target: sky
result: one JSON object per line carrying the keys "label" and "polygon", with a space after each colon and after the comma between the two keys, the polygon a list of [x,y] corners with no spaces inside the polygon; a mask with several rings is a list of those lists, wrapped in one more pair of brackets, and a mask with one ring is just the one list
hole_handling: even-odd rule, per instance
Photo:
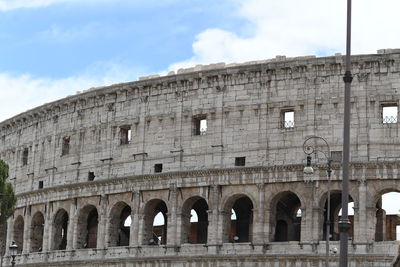
{"label": "sky", "polygon": [[[89,88],[136,80],[141,76],[156,74],[165,74],[169,71],[201,64],[242,62],[272,58],[278,55],[295,56],[315,55],[328,56],[345,52],[345,31],[346,1],[309,0],[115,0],[0,0],[0,122],[30,109]],[[379,49],[400,47],[399,24],[397,20],[400,0],[353,0],[353,36],[352,54],[375,53]]]}

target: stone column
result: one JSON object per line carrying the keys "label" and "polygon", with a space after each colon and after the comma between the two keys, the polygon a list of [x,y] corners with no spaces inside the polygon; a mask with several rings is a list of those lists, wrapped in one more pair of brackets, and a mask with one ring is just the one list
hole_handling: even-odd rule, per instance
{"label": "stone column", "polygon": [[31,212],[29,207],[25,207],[29,210],[26,211],[26,215],[24,217],[24,227],[23,244],[23,248],[22,253],[29,253],[30,251],[30,244],[31,226]]}
{"label": "stone column", "polygon": [[270,204],[269,202],[268,207],[265,208],[263,212],[264,212],[264,243],[267,243],[272,241],[273,239],[273,231],[271,228],[271,220],[274,218],[271,218],[271,215]]}
{"label": "stone column", "polygon": [[218,214],[218,210],[220,194],[220,186],[218,185],[212,185],[210,189],[209,201],[208,206],[209,204],[208,217],[209,223],[208,227],[208,231],[207,244],[212,245],[214,245],[221,241],[218,237],[218,222],[219,218]]}
{"label": "stone column", "polygon": [[134,191],[132,192],[133,204],[132,202],[131,216],[132,222],[130,228],[130,238],[129,245],[132,246],[136,246],[140,245],[139,236],[139,228],[140,224],[139,213],[140,193],[139,191]]}
{"label": "stone column", "polygon": [[77,203],[76,199],[73,199],[70,206],[69,217],[68,227],[67,232],[67,244],[66,249],[69,250],[76,249],[77,245],[77,231],[76,233],[77,225],[77,215],[78,217],[77,210]]}
{"label": "stone column", "polygon": [[258,209],[253,209],[253,229],[252,238],[252,242],[256,244],[263,244],[264,242],[264,223],[265,215],[264,211],[265,207],[264,208],[265,198],[265,185],[263,184],[257,184],[258,190]]}
{"label": "stone column", "polygon": [[358,207],[355,207],[356,203],[354,201],[354,221],[353,230],[354,228],[353,238],[354,242],[363,243],[368,242],[368,236],[370,236],[368,227],[368,220],[373,220],[373,216],[368,219],[367,214],[367,187],[364,179],[360,179],[358,186]]}
{"label": "stone column", "polygon": [[[312,182],[307,182],[305,186],[305,192],[303,200],[304,199],[305,203],[302,203],[301,210],[301,229],[300,240],[302,243],[306,243],[311,242],[315,239],[315,234],[312,232],[317,228],[317,223],[314,216],[314,211],[313,207],[314,203],[314,183]],[[306,208],[309,207],[311,208]]]}
{"label": "stone column", "polygon": [[177,241],[177,192],[177,188],[175,184],[170,186],[170,192],[170,210],[168,211],[167,218],[168,218],[167,225],[167,245],[171,245],[174,246],[178,244]]}
{"label": "stone column", "polygon": [[9,253],[9,245],[10,247],[12,240],[13,242],[13,236],[14,232],[13,221],[14,219],[12,215],[7,221],[7,237],[5,247],[5,255],[8,255]]}
{"label": "stone column", "polygon": [[109,234],[106,230],[108,228],[109,222],[107,211],[108,200],[108,196],[106,195],[102,195],[100,199],[100,205],[98,214],[99,214],[98,222],[97,239],[97,248],[102,249],[106,248],[107,244],[105,242],[105,236]]}
{"label": "stone column", "polygon": [[48,202],[46,205],[45,221],[44,228],[43,239],[42,250],[43,252],[51,250],[52,239],[53,235],[53,221],[51,220],[52,216],[51,217],[52,213],[51,211],[52,209],[52,205]]}

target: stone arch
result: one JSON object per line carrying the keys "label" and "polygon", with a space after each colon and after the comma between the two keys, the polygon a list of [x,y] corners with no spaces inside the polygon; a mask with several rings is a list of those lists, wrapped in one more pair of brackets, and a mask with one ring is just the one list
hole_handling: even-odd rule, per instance
{"label": "stone arch", "polygon": [[18,247],[17,252],[18,254],[22,253],[24,241],[24,220],[23,216],[19,215],[14,221],[13,228],[13,239]]}
{"label": "stone arch", "polygon": [[[166,203],[160,199],[153,199],[148,201],[145,206],[143,212],[143,236],[142,243],[146,245],[148,244],[153,245],[166,244],[167,240],[167,236],[168,216],[167,217],[168,209]],[[159,213],[162,215],[163,221],[163,225],[155,225],[155,218]]]}
{"label": "stone arch", "polygon": [[[329,226],[330,231],[329,236],[330,236],[330,240],[337,241],[340,239],[340,236],[338,224],[340,218],[339,213],[341,209],[341,190],[335,189],[330,190],[330,211],[329,216],[330,228]],[[319,206],[321,209],[321,215],[322,219],[319,226],[320,232],[320,240],[326,240],[327,222],[327,209],[328,205],[327,202],[328,196],[328,192],[324,192],[321,197],[319,202]],[[351,223],[351,227],[348,233],[349,238],[353,238],[354,228],[354,215],[349,215],[349,219]],[[353,198],[349,193],[349,203],[354,202]]]}
{"label": "stone arch", "polygon": [[54,232],[53,240],[53,244],[52,249],[55,250],[65,250],[67,245],[67,235],[68,231],[69,217],[68,212],[64,209],[59,209],[56,214],[54,218],[53,227],[53,234]]}
{"label": "stone arch", "polygon": [[[397,226],[400,226],[400,217],[396,214],[391,214],[390,210],[387,210],[388,207],[383,207],[383,195],[390,193],[400,193],[399,189],[391,187],[386,187],[388,188],[378,190],[375,194],[373,198],[373,207],[376,208],[374,224],[375,222],[375,231],[374,240],[379,242],[382,241],[391,241],[398,240],[397,231]],[[400,209],[396,209],[398,212]]]}
{"label": "stone arch", "polygon": [[[197,196],[189,198],[185,201],[182,207],[182,243],[203,244],[207,243],[208,223],[208,206],[207,202],[204,198]],[[194,211],[197,216],[197,221],[192,221],[191,214]]]}
{"label": "stone arch", "polygon": [[[223,233],[223,242],[237,242],[235,243],[244,242],[251,242],[253,233],[253,209],[254,207],[253,202],[248,195],[242,194],[237,194],[228,198],[224,206],[223,212],[224,214],[224,218],[223,222],[224,226]],[[232,218],[233,212],[236,218]]]}
{"label": "stone arch", "polygon": [[109,229],[108,233],[109,237],[108,245],[109,247],[120,246],[129,246],[130,232],[130,226],[125,226],[125,222],[131,215],[131,208],[126,202],[120,201],[113,206],[110,212],[109,219]]}
{"label": "stone arch", "polygon": [[92,205],[87,205],[81,209],[78,214],[77,233],[77,248],[97,248],[97,241],[98,219],[98,215],[97,208]]}
{"label": "stone arch", "polygon": [[297,194],[291,191],[283,191],[274,196],[271,201],[271,225],[272,233],[274,233],[273,241],[281,242],[284,241],[300,241],[301,227],[301,216],[299,216],[298,211],[302,208],[301,202]]}
{"label": "stone arch", "polygon": [[32,218],[31,223],[30,246],[31,244],[30,252],[40,252],[42,251],[43,243],[44,225],[45,221],[44,217],[42,213],[38,211],[39,212],[36,212]]}

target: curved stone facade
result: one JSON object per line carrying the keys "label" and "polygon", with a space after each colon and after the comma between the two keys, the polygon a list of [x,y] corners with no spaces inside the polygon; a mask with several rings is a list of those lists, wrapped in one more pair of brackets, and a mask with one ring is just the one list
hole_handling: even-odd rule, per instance
{"label": "curved stone facade", "polygon": [[[320,58],[311,57],[285,58],[235,65],[218,64],[185,70],[163,77],[150,77],[133,82],[91,89],[33,109],[0,123],[0,157],[10,165],[10,179],[18,195],[17,209],[8,222],[7,242],[15,240],[20,250],[16,263],[26,266],[309,266],[323,266],[325,255],[325,230],[327,193],[326,159],[319,153],[313,159],[314,175],[304,175],[305,156],[302,145],[307,136],[318,135],[328,140],[334,161],[331,185],[331,248],[339,248],[337,224],[340,206],[343,99],[343,55]],[[397,220],[386,215],[380,206],[382,193],[400,190],[399,126],[397,116],[400,94],[400,50],[384,50],[375,55],[353,56],[351,156],[350,198],[354,205],[349,253],[351,266],[394,266],[400,248],[392,235]],[[397,111],[389,117],[384,114],[387,107]],[[331,260],[336,265],[339,258],[332,251]],[[324,151],[324,144],[316,142],[318,149]]]}

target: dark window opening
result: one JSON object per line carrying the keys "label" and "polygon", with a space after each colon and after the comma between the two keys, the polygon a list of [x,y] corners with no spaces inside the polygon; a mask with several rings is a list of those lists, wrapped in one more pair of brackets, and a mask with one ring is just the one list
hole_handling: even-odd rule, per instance
{"label": "dark window opening", "polygon": [[29,150],[28,148],[24,148],[22,158],[22,165],[24,166],[28,164],[28,160]]}
{"label": "dark window opening", "polygon": [[282,113],[282,128],[286,128],[286,129],[290,128],[294,128],[295,121],[294,120],[294,110],[290,109],[292,110],[283,110]]}
{"label": "dark window opening", "polygon": [[70,137],[68,136],[69,137],[64,137],[62,141],[63,142],[62,145],[62,151],[61,155],[64,156],[62,155],[67,155],[69,154],[70,144]]}
{"label": "dark window opening", "polygon": [[154,167],[154,172],[157,173],[161,173],[163,168],[163,164],[155,164]]}
{"label": "dark window opening", "polygon": [[194,135],[206,135],[207,131],[207,122],[206,115],[198,115],[193,118],[194,128]]}
{"label": "dark window opening", "polygon": [[39,181],[39,183],[38,188],[41,189],[44,187],[44,182],[43,181]]}
{"label": "dark window opening", "polygon": [[235,160],[235,166],[245,166],[246,157],[236,157]]}
{"label": "dark window opening", "polygon": [[131,127],[129,126],[124,126],[120,128],[120,144],[123,145],[129,144],[131,141],[132,136]]}
{"label": "dark window opening", "polygon": [[88,174],[88,181],[93,181],[95,179],[95,175],[94,172],[89,171]]}

